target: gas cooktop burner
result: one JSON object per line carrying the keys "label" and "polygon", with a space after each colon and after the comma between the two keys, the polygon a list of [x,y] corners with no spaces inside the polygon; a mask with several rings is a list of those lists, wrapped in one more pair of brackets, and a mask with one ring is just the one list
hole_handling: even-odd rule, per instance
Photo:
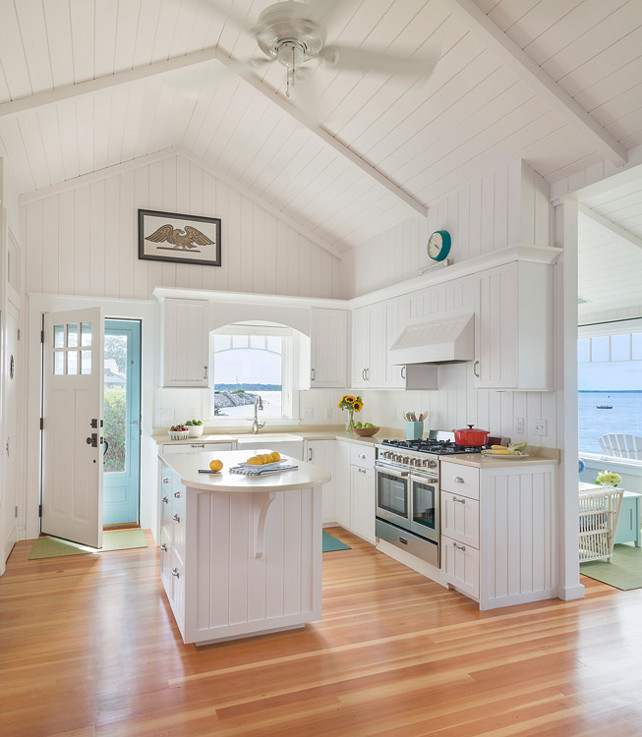
{"label": "gas cooktop burner", "polygon": [[472,447],[456,445],[452,440],[421,439],[413,440],[405,440],[383,439],[382,445],[411,450],[417,452],[430,453],[438,455],[445,455],[471,453],[478,453],[483,449],[491,446]]}

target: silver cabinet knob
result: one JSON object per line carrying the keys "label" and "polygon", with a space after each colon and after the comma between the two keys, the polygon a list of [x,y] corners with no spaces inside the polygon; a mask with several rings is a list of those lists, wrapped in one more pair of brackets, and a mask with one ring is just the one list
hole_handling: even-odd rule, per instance
{"label": "silver cabinet knob", "polygon": [[166,476],[162,478],[162,483],[165,484],[169,483],[169,477],[166,477]]}
{"label": "silver cabinet knob", "polygon": [[460,476],[458,476],[454,478],[454,482],[459,484],[463,484],[464,483],[464,479]]}
{"label": "silver cabinet knob", "polygon": [[168,549],[166,544],[164,543],[163,542],[160,546],[160,549],[165,552],[167,552]]}
{"label": "silver cabinet knob", "polygon": [[163,496],[160,501],[166,504],[170,501],[169,500],[167,496]]}
{"label": "silver cabinet knob", "polygon": [[181,498],[182,494],[181,491],[178,490],[174,492],[174,497],[177,499]]}
{"label": "silver cabinet knob", "polygon": [[173,568],[171,572],[171,575],[177,577],[175,578],[180,578],[180,574],[177,568]]}
{"label": "silver cabinet knob", "polygon": [[174,520],[179,523],[180,523],[180,518],[178,514],[176,513],[175,513],[172,518]]}

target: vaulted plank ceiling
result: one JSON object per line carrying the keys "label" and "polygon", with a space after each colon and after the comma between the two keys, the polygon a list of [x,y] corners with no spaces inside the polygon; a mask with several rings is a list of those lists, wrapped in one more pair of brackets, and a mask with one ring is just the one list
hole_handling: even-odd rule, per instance
{"label": "vaulted plank ceiling", "polygon": [[642,9],[637,0],[341,0],[327,17],[328,42],[438,63],[427,80],[375,72],[336,71],[327,67],[311,68],[299,84],[296,106],[285,96],[285,70],[278,62],[256,68],[233,64],[260,55],[253,38],[216,10],[222,5],[253,24],[271,0],[20,0],[0,3],[0,154],[8,160],[21,193],[33,192],[167,148],[182,149],[231,182],[290,218],[309,234],[338,249],[358,245],[510,156],[519,155],[550,182],[606,159],[621,166],[628,151],[642,142]]}

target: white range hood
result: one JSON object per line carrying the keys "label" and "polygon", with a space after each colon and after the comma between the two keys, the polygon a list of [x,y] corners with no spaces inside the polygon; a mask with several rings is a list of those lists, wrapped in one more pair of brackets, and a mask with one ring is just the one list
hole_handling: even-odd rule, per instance
{"label": "white range hood", "polygon": [[474,360],[475,354],[474,313],[447,313],[431,319],[422,318],[407,325],[389,349],[389,360],[392,365],[403,365],[425,363],[436,363]]}

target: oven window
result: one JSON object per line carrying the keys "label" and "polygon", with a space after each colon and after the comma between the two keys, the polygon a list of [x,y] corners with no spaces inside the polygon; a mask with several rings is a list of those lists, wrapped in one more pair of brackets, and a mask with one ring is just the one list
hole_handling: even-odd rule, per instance
{"label": "oven window", "polygon": [[404,517],[408,518],[408,510],[406,488],[408,482],[407,479],[379,471],[377,475],[378,481],[378,493],[377,506],[380,508]]}
{"label": "oven window", "polygon": [[413,522],[423,526],[432,530],[436,530],[438,522],[437,516],[436,503],[437,498],[436,487],[434,484],[414,480],[413,485]]}

